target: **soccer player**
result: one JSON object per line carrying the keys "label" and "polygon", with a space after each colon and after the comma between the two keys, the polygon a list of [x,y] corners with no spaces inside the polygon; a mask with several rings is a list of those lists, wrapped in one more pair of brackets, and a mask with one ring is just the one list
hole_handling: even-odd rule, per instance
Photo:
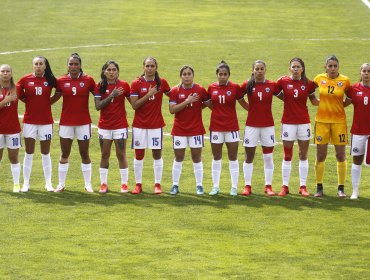
{"label": "soccer player", "polygon": [[[350,199],[357,199],[359,196],[359,184],[361,176],[361,165],[364,159],[365,148],[368,143],[370,135],[370,104],[369,106],[370,98],[370,63],[363,63],[360,69],[360,82],[356,83],[349,88],[348,96],[351,100],[354,107],[354,112],[351,131],[352,136],[351,147],[351,154],[353,157],[353,162],[351,170],[353,191]],[[366,153],[370,153],[369,148]]]}
{"label": "soccer player", "polygon": [[299,170],[300,184],[299,193],[303,196],[309,196],[306,186],[309,166],[307,156],[311,134],[311,130],[310,119],[306,103],[309,97],[312,104],[317,106],[319,103],[315,96],[315,86],[313,82],[306,77],[305,70],[305,65],[302,59],[295,57],[290,61],[289,66],[290,75],[281,77],[277,82],[279,91],[282,91],[282,96],[284,104],[284,108],[282,118],[281,136],[284,148],[284,158],[282,164],[282,172],[283,184],[279,196],[286,196],[289,192],[289,184],[294,141],[297,140],[299,149]]}
{"label": "soccer player", "polygon": [[193,166],[196,182],[196,194],[200,195],[204,194],[202,183],[203,179],[203,165],[201,157],[205,131],[202,119],[202,112],[203,102],[208,99],[206,90],[201,86],[193,82],[194,78],[194,71],[192,67],[185,65],[180,70],[180,76],[181,80],[180,84],[171,89],[169,99],[169,109],[171,114],[175,114],[174,122],[171,134],[173,137],[173,146],[175,157],[172,172],[173,184],[169,194],[176,195],[179,191],[179,184],[186,147],[190,146],[191,155],[193,162]]}
{"label": "soccer player", "polygon": [[236,110],[236,100],[244,109],[248,110],[248,105],[245,101],[239,85],[229,80],[230,74],[230,66],[224,61],[222,61],[217,65],[216,70],[217,81],[208,86],[208,95],[210,99],[211,116],[209,129],[210,131],[210,139],[213,157],[212,166],[212,176],[213,186],[209,195],[216,195],[220,192],[220,188],[219,184],[222,166],[222,151],[223,145],[225,142],[227,148],[229,161],[229,169],[231,180],[231,184],[230,195],[236,196],[237,192],[239,172],[238,151],[238,147],[240,139],[239,128]]}
{"label": "soccer player", "polygon": [[110,60],[103,65],[101,73],[101,80],[95,88],[95,105],[97,110],[100,110],[100,117],[98,125],[99,140],[101,149],[100,174],[100,179],[101,183],[99,191],[100,193],[104,193],[108,192],[108,187],[107,180],[108,176],[109,160],[112,143],[114,142],[116,150],[116,155],[118,160],[121,178],[121,186],[120,190],[123,194],[128,192],[128,164],[126,154],[126,143],[128,136],[128,125],[125,108],[125,98],[127,98],[130,103],[130,86],[126,81],[118,79],[119,75],[119,65],[114,61]]}
{"label": "soccer player", "polygon": [[95,80],[90,76],[85,74],[81,67],[81,57],[76,53],[72,53],[67,62],[68,68],[68,73],[57,79],[56,94],[55,92],[56,100],[62,96],[63,100],[59,131],[61,150],[61,154],[58,171],[59,177],[59,184],[54,192],[61,192],[65,190],[65,182],[69,167],[69,157],[73,140],[75,137],[78,143],[80,156],[82,161],[81,168],[85,183],[84,189],[88,192],[94,192],[91,183],[91,161],[89,155],[89,140],[91,137],[91,120],[89,112],[89,94],[94,92],[95,86]]}
{"label": "soccer player", "polygon": [[53,119],[51,109],[51,94],[56,85],[56,80],[47,59],[42,56],[35,56],[32,62],[33,66],[33,72],[22,77],[17,84],[17,92],[20,100],[25,103],[25,111],[23,121],[23,135],[25,143],[25,152],[23,166],[23,174],[24,182],[20,192],[28,192],[30,188],[30,179],[36,140],[40,139],[40,146],[45,183],[45,189],[50,192],[54,191],[51,180],[52,174],[52,164],[50,154],[50,146],[53,133]]}
{"label": "soccer player", "polygon": [[336,153],[337,165],[338,187],[338,197],[345,198],[344,185],[346,177],[347,167],[345,147],[348,142],[347,132],[346,117],[344,107],[350,105],[350,100],[344,97],[350,86],[350,80],[346,76],[339,74],[339,62],[336,56],[332,55],[326,59],[325,67],[326,73],[320,74],[314,78],[314,82],[319,90],[319,97],[320,101],[316,115],[315,122],[315,144],[317,144],[317,152],[315,166],[315,171],[317,187],[315,197],[323,197],[323,181],[325,165],[325,161],[327,154],[328,144],[330,143],[334,145]]}
{"label": "soccer player", "polygon": [[257,60],[252,64],[252,74],[250,79],[242,84],[241,88],[243,93],[247,95],[249,106],[249,111],[244,132],[243,146],[245,147],[245,161],[243,164],[245,187],[242,195],[248,196],[252,193],[252,189],[251,185],[253,169],[253,162],[257,144],[259,141],[262,147],[264,164],[265,186],[264,191],[269,196],[274,196],[275,194],[272,189],[272,182],[274,169],[273,156],[273,152],[275,141],[275,130],[272,112],[272,99],[273,95],[277,96],[279,91],[276,83],[265,79],[266,67],[265,61]]}
{"label": "soccer player", "polygon": [[162,149],[163,133],[163,128],[165,125],[161,110],[163,94],[169,95],[170,87],[165,79],[159,77],[157,60],[152,57],[146,57],[143,62],[143,69],[144,73],[133,81],[131,85],[131,105],[135,111],[133,123],[132,138],[132,148],[135,149],[134,170],[136,184],[132,194],[140,194],[142,191],[142,177],[143,161],[146,148],[151,149],[154,162],[154,180],[155,178],[154,193],[158,194],[162,193],[161,184],[163,169]]}
{"label": "soccer player", "polygon": [[20,192],[20,186],[19,182],[20,174],[20,164],[18,159],[19,151],[21,144],[20,132],[21,130],[18,118],[18,100],[14,80],[12,74],[12,70],[10,66],[6,64],[0,65],[0,165],[2,159],[4,147],[8,148],[8,157],[11,164],[11,171],[13,179],[13,192]]}

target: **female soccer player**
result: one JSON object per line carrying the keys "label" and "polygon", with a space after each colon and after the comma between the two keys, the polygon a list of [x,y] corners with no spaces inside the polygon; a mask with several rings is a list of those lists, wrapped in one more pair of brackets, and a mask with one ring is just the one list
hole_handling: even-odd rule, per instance
{"label": "female soccer player", "polygon": [[212,173],[213,187],[209,195],[216,195],[220,192],[220,188],[219,184],[222,166],[222,150],[224,142],[227,148],[229,161],[229,168],[231,180],[231,186],[230,195],[236,196],[237,194],[238,179],[239,175],[239,164],[237,156],[238,152],[238,147],[240,138],[239,133],[239,128],[236,110],[236,100],[244,109],[248,110],[248,105],[245,101],[239,85],[229,80],[230,74],[230,66],[224,61],[222,61],[217,65],[216,70],[217,81],[208,86],[208,95],[211,101],[210,107],[212,110],[209,131],[210,129],[210,139],[213,157],[212,166]]}
{"label": "female soccer player", "polygon": [[180,70],[181,83],[171,89],[169,99],[169,109],[171,114],[175,114],[174,122],[171,134],[173,135],[173,146],[175,157],[172,171],[173,185],[169,194],[176,195],[179,191],[179,184],[186,147],[190,147],[193,162],[193,166],[196,182],[196,193],[201,196],[204,192],[202,184],[203,178],[203,165],[201,157],[202,149],[204,145],[204,137],[205,131],[202,120],[202,112],[203,102],[208,99],[206,90],[201,86],[193,82],[194,76],[194,71],[192,67],[185,65]]}
{"label": "female soccer player", "polygon": [[18,159],[19,151],[21,144],[20,132],[21,130],[18,118],[18,100],[11,67],[6,64],[0,65],[0,164],[2,159],[4,147],[8,148],[8,157],[11,164],[11,171],[14,185],[13,188],[13,192],[20,192],[20,187],[19,181],[20,175],[20,164]]}
{"label": "female soccer player", "polygon": [[89,112],[89,92],[93,93],[95,88],[95,82],[93,78],[83,72],[81,66],[81,57],[76,53],[72,53],[67,62],[68,68],[68,73],[57,79],[56,93],[57,99],[63,96],[63,103],[60,121],[59,133],[60,137],[61,155],[58,171],[59,175],[59,183],[55,191],[60,192],[64,191],[66,178],[69,166],[68,160],[71,150],[73,139],[77,138],[81,160],[82,160],[81,167],[85,183],[84,189],[88,192],[93,192],[91,184],[91,161],[89,155],[89,140],[91,136],[91,120]]}
{"label": "female soccer player", "polygon": [[17,84],[17,90],[19,99],[25,103],[25,110],[23,122],[23,135],[25,142],[25,153],[23,165],[23,173],[24,183],[21,192],[28,192],[30,188],[30,179],[36,140],[40,139],[40,145],[45,182],[45,189],[50,192],[54,191],[51,180],[52,174],[52,164],[50,154],[50,149],[51,139],[53,135],[53,119],[51,109],[51,96],[52,90],[56,85],[56,80],[47,59],[42,56],[36,56],[33,60],[33,72],[22,77]]}
{"label": "female soccer player", "polygon": [[128,165],[126,155],[126,143],[128,135],[128,125],[125,108],[125,97],[130,101],[130,85],[125,81],[118,79],[119,75],[119,65],[114,61],[110,60],[103,65],[101,73],[101,80],[95,88],[95,105],[97,110],[100,110],[100,117],[98,125],[99,140],[101,149],[100,176],[101,184],[99,192],[105,194],[108,190],[107,178],[108,176],[109,160],[112,143],[114,142],[116,149],[116,154],[119,164],[121,179],[121,193],[128,193]]}
{"label": "female soccer player", "polygon": [[325,67],[326,73],[317,75],[314,79],[314,83],[319,89],[320,101],[315,120],[315,144],[317,144],[317,153],[315,166],[317,187],[315,197],[319,197],[323,196],[323,180],[325,165],[325,160],[327,155],[328,143],[333,144],[335,148],[337,161],[338,189],[338,196],[345,199],[344,186],[347,169],[347,165],[345,151],[345,146],[348,142],[347,132],[346,117],[344,107],[350,105],[350,101],[347,97],[344,101],[344,94],[348,91],[350,84],[349,79],[345,76],[339,74],[339,62],[336,56],[332,55],[326,59]]}
{"label": "female soccer player", "polygon": [[272,99],[273,95],[278,95],[279,91],[276,83],[265,79],[266,65],[262,60],[256,60],[252,66],[252,74],[250,80],[243,83],[241,87],[243,93],[247,94],[249,106],[249,111],[246,122],[246,126],[244,132],[243,146],[245,147],[245,162],[243,163],[243,167],[245,183],[245,187],[242,195],[248,196],[252,193],[252,189],[251,185],[253,169],[253,161],[257,144],[259,140],[262,147],[264,163],[265,185],[265,193],[270,196],[276,195],[275,194],[272,189],[272,182],[274,169],[273,156],[273,152],[275,141],[275,133],[274,122],[272,112]]}
{"label": "female soccer player", "polygon": [[289,184],[294,141],[297,140],[299,149],[299,168],[300,184],[299,193],[303,196],[310,196],[306,188],[306,184],[308,173],[308,163],[307,156],[311,134],[310,119],[306,103],[308,97],[312,104],[317,106],[319,103],[315,96],[315,86],[312,81],[307,78],[305,72],[305,65],[302,59],[296,57],[290,61],[289,66],[290,76],[282,76],[277,82],[279,91],[282,91],[282,96],[284,103],[284,109],[282,119],[281,137],[283,142],[284,150],[284,158],[282,164],[283,186],[278,196],[286,196],[289,192]]}
{"label": "female soccer player", "polygon": [[131,105],[135,111],[133,123],[132,142],[132,148],[135,149],[134,170],[136,185],[131,194],[138,194],[142,192],[142,177],[143,161],[145,153],[145,149],[148,148],[152,150],[152,154],[154,161],[154,175],[155,179],[154,192],[156,194],[162,193],[161,186],[161,182],[163,170],[162,147],[162,143],[163,133],[162,129],[165,125],[161,110],[163,94],[169,95],[170,87],[165,79],[159,77],[157,60],[152,57],[147,57],[143,62],[143,67],[144,73],[132,82],[131,87]]}
{"label": "female soccer player", "polygon": [[[367,143],[370,136],[370,104],[369,106],[370,98],[370,63],[363,63],[360,69],[360,75],[361,77],[360,82],[356,83],[349,88],[348,96],[352,101],[354,108],[354,112],[351,131],[352,135],[351,148],[351,154],[353,157],[353,162],[351,170],[353,191],[350,199],[357,199],[359,196],[359,184],[361,176],[361,165],[364,159],[365,149]],[[370,152],[368,149],[367,151],[368,155]]]}

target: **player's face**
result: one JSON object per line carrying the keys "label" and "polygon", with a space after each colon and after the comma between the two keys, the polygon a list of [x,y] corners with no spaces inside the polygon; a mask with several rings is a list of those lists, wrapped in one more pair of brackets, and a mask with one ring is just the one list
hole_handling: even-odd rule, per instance
{"label": "player's face", "polygon": [[338,62],[334,60],[329,60],[326,65],[325,68],[327,75],[328,73],[329,78],[336,78],[338,76],[339,66]]}
{"label": "player's face", "polygon": [[81,66],[80,61],[76,58],[70,58],[68,61],[68,71],[72,77],[77,77],[80,72],[81,68]]}
{"label": "player's face", "polygon": [[254,66],[253,71],[255,79],[257,82],[261,82],[265,80],[265,76],[266,70],[265,65],[262,63],[256,63]]}
{"label": "player's face", "polygon": [[36,57],[38,58],[34,58],[33,63],[33,70],[35,75],[38,76],[42,76],[44,74],[46,67],[44,59],[40,58]]}
{"label": "player's face", "polygon": [[1,81],[6,82],[10,81],[12,77],[12,71],[9,65],[2,65],[0,68],[0,77]]}
{"label": "player's face", "polygon": [[154,77],[156,70],[157,72],[157,67],[155,62],[152,60],[146,60],[143,67],[144,68],[144,72],[145,76],[150,77]]}
{"label": "player's face", "polygon": [[295,79],[300,79],[303,71],[303,68],[301,64],[297,61],[293,61],[290,65],[290,67],[289,69],[292,75],[292,78]]}
{"label": "player's face", "polygon": [[364,66],[361,70],[361,79],[364,83],[369,84],[370,82],[370,66]]}
{"label": "player's face", "polygon": [[228,81],[229,77],[229,73],[228,73],[227,69],[223,68],[220,68],[218,73],[217,74],[217,78],[220,85],[225,85]]}
{"label": "player's face", "polygon": [[181,75],[181,79],[182,83],[186,86],[192,85],[193,83],[194,76],[192,72],[189,68],[187,68],[183,70]]}
{"label": "player's face", "polygon": [[117,67],[113,64],[109,64],[107,68],[105,69],[104,74],[106,77],[108,82],[113,82],[117,80],[119,72],[118,71]]}

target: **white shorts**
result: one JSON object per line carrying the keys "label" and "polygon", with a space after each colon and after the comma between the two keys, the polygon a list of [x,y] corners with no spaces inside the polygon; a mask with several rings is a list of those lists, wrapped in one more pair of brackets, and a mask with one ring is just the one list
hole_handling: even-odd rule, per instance
{"label": "white shorts", "polygon": [[281,127],[281,139],[286,141],[303,140],[309,140],[312,138],[311,127],[310,123],[304,124],[285,124],[283,123]]}
{"label": "white shorts", "polygon": [[350,154],[353,156],[360,156],[365,154],[367,141],[370,135],[360,135],[352,134],[351,141],[351,147]]}
{"label": "white shorts", "polygon": [[196,136],[173,136],[173,149],[183,149],[187,147],[194,148],[200,148],[204,147],[204,135],[198,135]]}
{"label": "white shorts", "polygon": [[246,147],[256,147],[259,141],[261,145],[262,146],[269,147],[273,147],[275,143],[275,130],[274,126],[266,127],[256,127],[246,126],[244,132],[243,146]]}
{"label": "white shorts", "polygon": [[78,140],[87,140],[91,138],[91,124],[85,124],[87,125],[75,126],[70,126],[60,125],[59,128],[59,136],[62,138],[67,138],[72,139],[76,138]]}
{"label": "white shorts", "polygon": [[162,128],[151,129],[147,129],[137,128],[133,127],[132,132],[132,148],[135,149],[162,149],[163,143],[163,132]]}
{"label": "white shorts", "polygon": [[112,130],[102,129],[98,128],[99,139],[105,139],[109,140],[118,139],[127,139],[128,137],[128,128],[116,129]]}
{"label": "white shorts", "polygon": [[231,142],[239,142],[240,140],[240,135],[239,131],[217,132],[219,131],[210,131],[210,142],[215,144],[219,144]]}
{"label": "white shorts", "polygon": [[20,133],[15,133],[17,134],[0,134],[0,149],[2,149],[5,147],[7,147],[9,149],[19,149],[21,146],[21,138]]}
{"label": "white shorts", "polygon": [[32,138],[36,140],[39,139],[40,141],[51,140],[53,135],[53,124],[40,125],[24,123],[23,128],[23,137],[26,138]]}

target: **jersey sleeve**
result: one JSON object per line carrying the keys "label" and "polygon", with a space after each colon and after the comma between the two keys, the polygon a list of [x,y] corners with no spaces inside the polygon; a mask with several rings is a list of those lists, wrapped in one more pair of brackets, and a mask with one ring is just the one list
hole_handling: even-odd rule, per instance
{"label": "jersey sleeve", "polygon": [[173,87],[170,91],[169,96],[169,103],[172,104],[177,104],[178,89],[177,87]]}
{"label": "jersey sleeve", "polygon": [[139,80],[137,79],[136,78],[133,82],[132,80],[130,92],[130,96],[137,96],[139,95],[138,84]]}
{"label": "jersey sleeve", "polygon": [[318,75],[314,78],[313,82],[317,88],[318,86],[319,88],[320,79],[320,75]]}
{"label": "jersey sleeve", "polygon": [[210,99],[206,90],[204,87],[200,86],[201,92],[201,98],[202,102],[206,101]]}
{"label": "jersey sleeve", "polygon": [[98,84],[96,84],[94,91],[94,96],[97,97],[101,97],[100,90],[100,83]]}
{"label": "jersey sleeve", "polygon": [[129,96],[130,98],[130,85],[128,83],[124,81],[123,84],[124,96],[128,98]]}
{"label": "jersey sleeve", "polygon": [[162,79],[161,83],[162,81],[162,85],[163,91],[165,93],[170,92],[171,89],[168,83],[165,79]]}
{"label": "jersey sleeve", "polygon": [[244,95],[247,93],[246,87],[247,88],[248,81],[244,81],[241,86],[241,90],[243,96]]}
{"label": "jersey sleeve", "polygon": [[89,91],[93,93],[94,93],[94,92],[96,85],[96,84],[93,78],[91,76],[89,79],[90,86],[89,84]]}
{"label": "jersey sleeve", "polygon": [[24,80],[22,77],[16,85],[16,90],[18,97],[20,100],[24,100],[25,98],[24,84]]}
{"label": "jersey sleeve", "polygon": [[313,81],[309,80],[308,81],[308,94],[311,95],[315,93],[316,87],[315,83]]}

